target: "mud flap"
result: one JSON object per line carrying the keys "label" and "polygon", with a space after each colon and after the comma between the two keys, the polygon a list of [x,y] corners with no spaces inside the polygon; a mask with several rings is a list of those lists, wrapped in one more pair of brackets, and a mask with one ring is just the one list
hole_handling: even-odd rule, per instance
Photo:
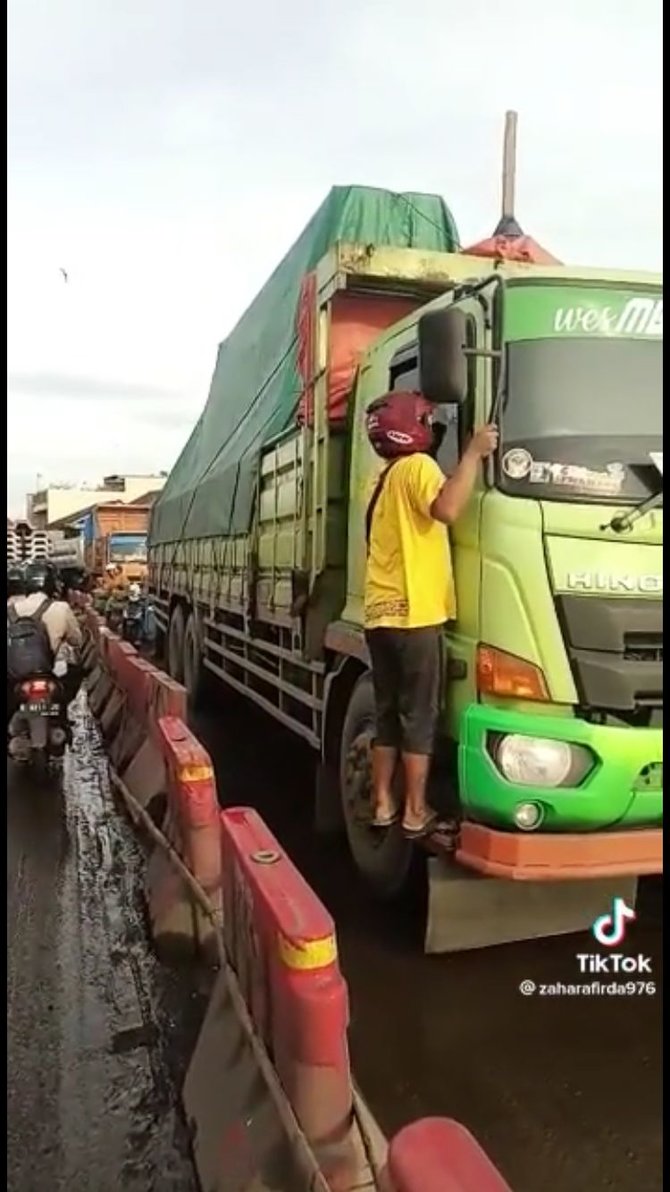
{"label": "mud flap", "polygon": [[485,948],[500,944],[580,932],[589,929],[596,918],[610,910],[613,897],[622,897],[631,908],[635,907],[637,895],[637,877],[612,877],[589,880],[543,881],[515,881],[479,876],[439,856],[428,859],[429,899],[424,951],[431,953],[455,952]]}

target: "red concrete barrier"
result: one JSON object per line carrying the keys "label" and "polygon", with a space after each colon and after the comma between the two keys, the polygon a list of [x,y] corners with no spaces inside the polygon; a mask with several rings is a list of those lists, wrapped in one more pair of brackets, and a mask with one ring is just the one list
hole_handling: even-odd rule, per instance
{"label": "red concrete barrier", "polygon": [[[153,939],[159,952],[172,945],[217,961],[216,935],[223,923],[226,949],[252,1019],[269,1052],[283,1090],[333,1192],[349,1192],[360,1183],[361,1143],[353,1131],[352,1093],[347,1042],[348,994],[338,963],[333,921],[254,810],[243,808],[219,809],[213,767],[208,753],[185,725],[186,691],[103,626],[98,628],[99,659],[90,677],[89,697],[126,787],[145,808],[159,793],[167,796],[162,828],[168,841],[215,906],[217,922],[207,919],[169,855],[157,846],[147,866],[146,888]],[[510,1188],[466,1128],[448,1119],[426,1119],[405,1127],[390,1143],[379,1192],[510,1192]],[[189,1098],[203,1131],[194,1144],[204,1152],[198,1165],[219,1178],[217,1187],[228,1188],[235,1149],[219,1131],[221,1123],[237,1129],[242,1111],[228,1090],[214,1116],[203,1105],[202,1055],[198,1068],[190,1070]],[[208,1088],[216,1070],[228,1089],[231,1029],[229,1013],[222,1041],[214,1037],[222,1021],[217,1001],[199,1046],[203,1056],[217,1051],[215,1069],[206,1063]],[[267,1145],[249,1150],[260,1176]],[[272,1166],[276,1161],[278,1141],[273,1135]],[[249,1108],[246,1093],[239,1105]],[[255,1077],[252,1063],[245,1077]]]}
{"label": "red concrete barrier", "polygon": [[280,1080],[300,1124],[333,1187],[345,1187],[353,1158],[351,1149],[352,1095],[347,1039],[348,998],[346,985],[339,969],[333,920],[254,810],[245,808],[235,808],[221,812],[224,904],[224,933],[227,951],[256,1026],[269,1049]]}
{"label": "red concrete barrier", "polygon": [[147,877],[147,891],[154,942],[162,950],[195,946],[206,958],[215,960],[217,955],[215,933],[220,924],[221,892],[221,839],[218,802],[213,767],[208,753],[180,719],[168,716],[158,721],[158,735],[167,775],[167,804],[162,831],[219,913],[219,922],[214,925],[194,903],[190,892],[179,875],[174,881],[174,869],[164,851],[157,847],[150,860]]}
{"label": "red concrete barrier", "polygon": [[156,671],[152,664],[136,654],[121,652],[117,660],[116,683],[124,693],[124,707],[122,721],[114,741],[109,750],[110,759],[119,776],[123,776],[127,767],[140,750],[148,735],[151,700],[154,685],[153,678]]}
{"label": "red concrete barrier", "polygon": [[123,640],[119,636],[110,633],[107,640],[107,649],[106,654],[107,664],[109,669],[116,681],[120,682],[125,672],[125,663],[128,658],[134,658],[138,657],[137,651],[131,644]]}
{"label": "red concrete barrier", "polygon": [[124,783],[136,800],[156,818],[161,817],[154,815],[153,807],[158,799],[166,794],[168,786],[167,769],[158,725],[161,718],[168,715],[182,718],[186,708],[187,694],[185,688],[165,674],[146,664],[143,672],[144,678],[148,681],[147,702],[144,724],[144,732],[135,752],[128,759],[124,767],[119,771]]}
{"label": "red concrete barrier", "polygon": [[187,720],[187,692],[185,687],[162,671],[156,670],[153,676],[153,687],[150,701],[151,709],[150,716],[153,723],[157,724],[160,719],[165,716],[172,716],[181,719],[185,724]]}
{"label": "red concrete barrier", "polygon": [[221,889],[221,840],[220,815],[214,771],[209,754],[183,722],[175,717],[167,716],[159,719],[158,726],[168,770],[170,791],[184,838],[184,859],[189,869],[210,899],[220,897]]}
{"label": "red concrete barrier", "polygon": [[123,722],[126,701],[124,691],[118,680],[120,666],[119,659],[125,651],[126,644],[104,627],[100,635],[102,673],[98,682],[89,692],[89,701],[91,708],[99,722],[102,735],[108,748],[112,750],[120,733]]}
{"label": "red concrete barrier", "polygon": [[389,1146],[386,1169],[382,1179],[382,1192],[511,1192],[510,1187],[468,1130],[458,1122],[443,1118],[428,1118],[410,1124],[401,1130],[392,1140]]}
{"label": "red concrete barrier", "polygon": [[99,718],[103,707],[109,698],[114,685],[114,682],[107,663],[107,652],[109,641],[113,636],[103,623],[99,628],[95,644],[96,648],[92,665],[86,678],[86,686],[88,693],[90,705],[94,715]]}
{"label": "red concrete barrier", "polygon": [[107,651],[110,640],[119,640],[106,625],[101,625],[98,638],[101,657],[106,664],[107,660]]}
{"label": "red concrete barrier", "polygon": [[85,615],[85,619],[92,635],[96,640],[99,637],[100,629],[105,625],[104,618],[97,613],[90,604],[86,606]]}

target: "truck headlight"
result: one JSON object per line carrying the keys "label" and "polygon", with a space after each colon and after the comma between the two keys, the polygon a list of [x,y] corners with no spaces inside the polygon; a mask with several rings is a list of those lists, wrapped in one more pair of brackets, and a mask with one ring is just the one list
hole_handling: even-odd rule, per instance
{"label": "truck headlight", "polygon": [[509,782],[521,786],[553,788],[578,785],[592,766],[592,756],[586,748],[563,741],[512,734],[498,737],[493,746],[492,754],[498,769]]}

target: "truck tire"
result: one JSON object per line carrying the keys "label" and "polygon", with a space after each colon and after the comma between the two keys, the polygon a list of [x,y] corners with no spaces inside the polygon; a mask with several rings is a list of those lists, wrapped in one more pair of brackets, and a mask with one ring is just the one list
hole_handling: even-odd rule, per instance
{"label": "truck tire", "polygon": [[372,679],[368,672],[358,680],[352,692],[343,726],[340,750],[340,784],[345,824],[350,849],[357,868],[377,896],[386,899],[394,897],[402,890],[409,876],[412,859],[412,844],[405,839],[398,826],[385,830],[371,829],[365,821],[370,812],[369,794],[370,790],[371,746],[374,733],[375,709]]}
{"label": "truck tire", "polygon": [[184,636],[183,657],[183,682],[188,694],[188,700],[189,708],[194,711],[201,706],[206,697],[209,686],[210,675],[204,665],[201,637],[196,614],[192,611],[187,620]]}
{"label": "truck tire", "polygon": [[158,628],[156,630],[152,656],[152,661],[159,667],[167,663],[167,635],[162,629]]}
{"label": "truck tire", "polygon": [[184,676],[184,646],[185,630],[184,613],[181,605],[176,605],[172,612],[169,625],[167,657],[168,671],[172,678],[181,683]]}

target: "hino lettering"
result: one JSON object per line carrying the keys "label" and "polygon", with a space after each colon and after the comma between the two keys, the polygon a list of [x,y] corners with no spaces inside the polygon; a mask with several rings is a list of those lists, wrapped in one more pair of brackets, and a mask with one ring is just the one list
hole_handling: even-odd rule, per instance
{"label": "hino lettering", "polygon": [[660,594],[663,590],[663,575],[651,574],[637,576],[582,572],[569,572],[567,576],[567,587],[572,590],[579,590],[603,592],[624,593],[638,592],[648,594]]}

